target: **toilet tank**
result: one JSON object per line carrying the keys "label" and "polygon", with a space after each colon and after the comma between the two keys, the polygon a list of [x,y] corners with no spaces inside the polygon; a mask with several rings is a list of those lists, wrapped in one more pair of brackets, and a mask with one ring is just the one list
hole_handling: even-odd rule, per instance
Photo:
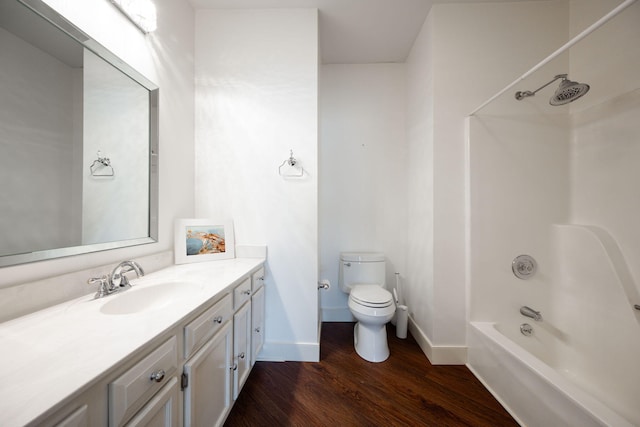
{"label": "toilet tank", "polygon": [[340,254],[339,281],[339,287],[344,293],[349,293],[354,284],[377,284],[385,289],[385,257],[383,253],[371,252],[344,252]]}

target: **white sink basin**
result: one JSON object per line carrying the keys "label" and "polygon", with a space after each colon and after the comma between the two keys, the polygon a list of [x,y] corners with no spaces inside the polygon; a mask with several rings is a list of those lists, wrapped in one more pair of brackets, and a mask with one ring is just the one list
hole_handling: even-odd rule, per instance
{"label": "white sink basin", "polygon": [[167,282],[165,283],[136,288],[136,284],[130,289],[116,295],[105,297],[106,301],[99,310],[104,314],[115,315],[121,315],[139,313],[147,311],[162,309],[177,301],[187,298],[194,293],[198,293],[203,289],[201,285],[188,282]]}

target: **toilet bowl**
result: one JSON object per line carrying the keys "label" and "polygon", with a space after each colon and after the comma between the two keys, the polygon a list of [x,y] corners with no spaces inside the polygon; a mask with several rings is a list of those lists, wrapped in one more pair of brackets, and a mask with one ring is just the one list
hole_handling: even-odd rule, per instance
{"label": "toilet bowl", "polygon": [[[348,306],[352,314],[358,322],[354,328],[354,344],[356,351],[360,357],[371,362],[381,362],[387,359],[390,354],[387,341],[386,325],[392,318],[395,312],[395,307],[391,293],[376,285],[356,285],[350,294]],[[365,295],[371,295],[375,289],[375,297],[362,296],[364,288],[369,288]]]}
{"label": "toilet bowl", "polygon": [[349,293],[348,306],[357,323],[354,328],[354,344],[357,354],[364,359],[371,362],[381,362],[387,359],[390,354],[387,341],[386,324],[392,319],[396,308],[391,293],[385,289],[385,267],[384,254],[376,253],[342,253],[340,268],[340,287],[343,292]]}

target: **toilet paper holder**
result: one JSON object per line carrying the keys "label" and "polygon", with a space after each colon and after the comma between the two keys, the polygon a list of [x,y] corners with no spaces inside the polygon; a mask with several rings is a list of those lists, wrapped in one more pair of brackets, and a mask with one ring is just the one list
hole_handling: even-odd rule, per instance
{"label": "toilet paper holder", "polygon": [[318,281],[318,285],[317,288],[319,289],[328,290],[330,287],[330,281],[326,279],[322,279],[324,280]]}

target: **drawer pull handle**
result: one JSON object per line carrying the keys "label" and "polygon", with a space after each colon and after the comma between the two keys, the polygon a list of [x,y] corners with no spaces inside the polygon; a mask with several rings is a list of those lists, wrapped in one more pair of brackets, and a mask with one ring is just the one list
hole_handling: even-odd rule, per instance
{"label": "drawer pull handle", "polygon": [[243,291],[242,294],[246,295],[250,295],[251,294],[251,290],[245,290],[247,291]]}
{"label": "drawer pull handle", "polygon": [[246,358],[245,357],[245,353],[243,352],[239,354],[239,358],[242,359]]}
{"label": "drawer pull handle", "polygon": [[212,320],[214,321],[212,322],[216,323],[221,324],[223,320],[223,317],[222,316],[218,316]]}
{"label": "drawer pull handle", "polygon": [[234,364],[230,369],[234,371],[236,371],[238,369],[238,365],[236,364]]}
{"label": "drawer pull handle", "polygon": [[164,379],[165,375],[165,371],[163,370],[160,370],[153,372],[150,377],[150,380],[157,382],[161,382]]}

